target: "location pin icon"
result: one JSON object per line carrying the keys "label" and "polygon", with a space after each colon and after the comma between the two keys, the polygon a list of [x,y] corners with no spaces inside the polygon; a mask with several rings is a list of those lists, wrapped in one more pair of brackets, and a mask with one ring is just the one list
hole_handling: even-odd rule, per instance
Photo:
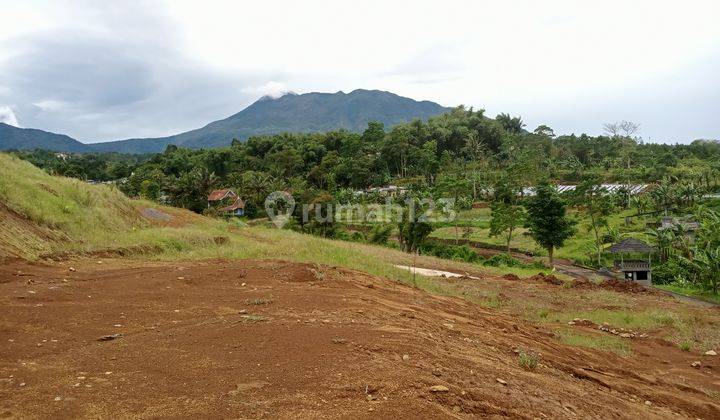
{"label": "location pin icon", "polygon": [[266,213],[272,222],[280,229],[288,222],[295,208],[295,201],[292,195],[285,191],[275,191],[268,195],[264,203],[264,206]]}

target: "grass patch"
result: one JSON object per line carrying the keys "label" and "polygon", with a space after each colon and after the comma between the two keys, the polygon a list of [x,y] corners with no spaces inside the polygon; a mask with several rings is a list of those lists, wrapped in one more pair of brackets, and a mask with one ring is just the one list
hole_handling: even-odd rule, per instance
{"label": "grass patch", "polygon": [[630,347],[628,343],[622,339],[614,336],[606,335],[597,336],[585,335],[565,330],[563,330],[558,332],[560,341],[566,344],[573,346],[589,348],[605,351],[612,352],[622,356],[627,356],[631,354]]}
{"label": "grass patch", "polygon": [[691,297],[710,302],[720,304],[720,294],[714,294],[710,291],[706,291],[699,289],[690,287],[686,287],[674,284],[668,284],[664,285],[656,285],[657,288]]}
{"label": "grass patch", "polygon": [[272,303],[272,300],[270,299],[258,298],[249,302],[250,304],[257,305],[268,305]]}
{"label": "grass patch", "polygon": [[243,315],[241,318],[242,322],[252,323],[263,322],[267,320],[267,318],[257,315]]}
{"label": "grass patch", "polygon": [[587,319],[597,324],[607,323],[614,327],[619,327],[633,329],[649,329],[661,327],[673,327],[681,322],[680,317],[672,312],[666,312],[654,310],[637,311],[621,310],[596,310],[592,311],[568,312],[554,312],[544,318],[558,322],[565,323],[576,318]]}
{"label": "grass patch", "polygon": [[523,368],[527,370],[535,370],[538,365],[538,357],[534,354],[521,351],[519,354],[519,365]]}

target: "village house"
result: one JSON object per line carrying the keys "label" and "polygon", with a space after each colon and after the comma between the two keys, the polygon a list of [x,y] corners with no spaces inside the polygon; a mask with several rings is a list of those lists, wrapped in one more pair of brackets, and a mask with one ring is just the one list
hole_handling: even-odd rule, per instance
{"label": "village house", "polygon": [[220,214],[228,216],[244,216],[245,202],[231,189],[222,189],[218,190],[214,190],[207,196],[208,208],[215,207]]}

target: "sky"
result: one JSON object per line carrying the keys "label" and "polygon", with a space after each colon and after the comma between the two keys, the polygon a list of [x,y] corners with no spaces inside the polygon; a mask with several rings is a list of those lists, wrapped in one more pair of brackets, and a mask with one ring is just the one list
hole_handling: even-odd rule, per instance
{"label": "sky", "polygon": [[385,90],[419,100],[431,100],[445,106],[465,105],[483,109],[491,117],[503,112],[521,116],[530,130],[544,123],[560,134],[602,134],[602,124],[626,119],[641,124],[640,135],[646,141],[672,143],[720,137],[720,1],[698,1],[532,1],[276,1],[254,2],[222,1],[79,1],[0,0],[0,122],[66,134],[84,142],[170,135],[193,129],[238,112],[265,94],[350,91],[359,88]]}

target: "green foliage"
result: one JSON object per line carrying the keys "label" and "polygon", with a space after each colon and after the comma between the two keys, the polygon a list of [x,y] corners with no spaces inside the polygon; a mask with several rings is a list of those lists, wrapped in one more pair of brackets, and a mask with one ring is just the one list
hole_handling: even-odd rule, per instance
{"label": "green foliage", "polygon": [[496,183],[493,200],[491,206],[491,216],[489,228],[489,233],[490,237],[503,235],[505,237],[507,252],[509,253],[513,234],[519,227],[523,226],[525,219],[525,211],[523,207],[518,204],[518,198],[520,191],[519,185],[513,182],[509,176]]}
{"label": "green foliage", "polygon": [[534,196],[529,198],[525,204],[528,212],[526,223],[526,227],[534,240],[542,247],[547,250],[550,258],[550,265],[553,266],[553,253],[554,249],[562,246],[566,240],[576,232],[575,225],[577,223],[566,215],[566,203],[559,195],[553,186],[546,182],[539,185]]}
{"label": "green foliage", "polygon": [[422,208],[417,201],[413,210],[407,207],[403,213],[402,220],[398,224],[397,228],[398,232],[398,238],[402,250],[406,252],[415,253],[429,235],[433,229],[431,224],[423,220],[423,215]]}

